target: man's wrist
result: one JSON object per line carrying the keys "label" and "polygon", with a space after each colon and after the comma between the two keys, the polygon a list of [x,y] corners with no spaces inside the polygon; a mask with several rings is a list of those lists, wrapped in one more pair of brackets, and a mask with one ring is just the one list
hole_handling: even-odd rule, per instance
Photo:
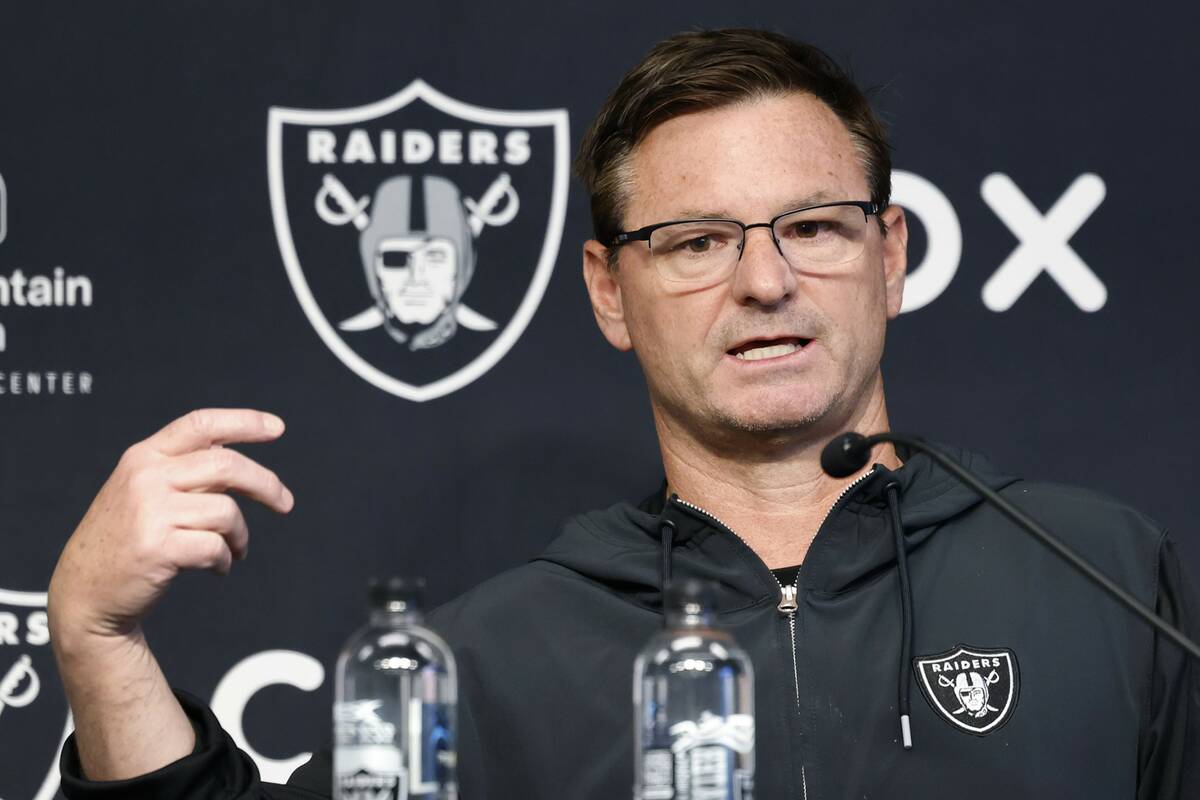
{"label": "man's wrist", "polygon": [[100,634],[81,625],[56,622],[52,619],[50,623],[50,640],[61,669],[68,670],[77,663],[94,669],[97,664],[126,663],[144,663],[151,652],[140,627],[120,635]]}
{"label": "man's wrist", "polygon": [[75,720],[75,739],[82,776],[95,781],[122,780],[144,775],[192,753],[197,741],[194,728],[170,688],[152,651],[139,633],[118,637],[70,634],[64,637],[58,656],[63,685]]}

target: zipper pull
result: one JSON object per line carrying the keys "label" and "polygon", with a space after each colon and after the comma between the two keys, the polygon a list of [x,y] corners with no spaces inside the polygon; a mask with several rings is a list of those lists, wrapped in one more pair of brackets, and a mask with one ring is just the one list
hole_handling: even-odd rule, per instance
{"label": "zipper pull", "polygon": [[790,615],[795,613],[797,609],[797,588],[793,585],[781,586],[782,594],[781,600],[777,607],[781,614]]}

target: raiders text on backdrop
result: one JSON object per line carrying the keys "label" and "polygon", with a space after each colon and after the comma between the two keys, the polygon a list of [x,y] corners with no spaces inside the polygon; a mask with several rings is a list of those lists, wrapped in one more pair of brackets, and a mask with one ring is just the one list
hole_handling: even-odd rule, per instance
{"label": "raiders text on backdrop", "polygon": [[[23,620],[14,613],[0,610],[0,646],[25,644],[37,646],[49,643],[48,622],[47,613],[43,610],[30,611]],[[0,704],[5,699],[0,696]]]}
{"label": "raiders text on backdrop", "polygon": [[528,131],[520,129],[508,131],[503,137],[503,153],[499,152],[501,140],[495,132],[488,130],[440,130],[436,136],[422,130],[403,130],[398,139],[396,130],[380,130],[375,140],[369,131],[355,128],[348,132],[340,147],[336,132],[324,129],[313,129],[308,132],[307,151],[309,163],[385,163],[423,164],[434,158],[441,164],[497,164],[521,165],[529,160],[531,153]]}

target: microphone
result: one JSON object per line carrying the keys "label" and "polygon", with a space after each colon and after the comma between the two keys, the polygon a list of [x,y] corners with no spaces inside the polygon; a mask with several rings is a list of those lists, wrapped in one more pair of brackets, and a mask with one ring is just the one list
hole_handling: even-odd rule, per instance
{"label": "microphone", "polygon": [[1091,581],[1137,616],[1176,643],[1194,658],[1200,660],[1200,646],[1170,625],[1132,595],[1127,592],[1021,510],[982,482],[971,472],[919,437],[886,432],[867,436],[854,432],[847,432],[832,439],[822,451],[820,462],[823,470],[833,478],[848,477],[863,468],[870,459],[872,447],[882,442],[901,444],[930,456],[936,463],[974,491],[1013,522],[1040,541],[1077,571]]}
{"label": "microphone", "polygon": [[833,478],[845,478],[859,471],[869,460],[871,452],[871,445],[865,436],[856,432],[847,432],[836,437],[828,443],[822,451],[819,461],[824,472]]}

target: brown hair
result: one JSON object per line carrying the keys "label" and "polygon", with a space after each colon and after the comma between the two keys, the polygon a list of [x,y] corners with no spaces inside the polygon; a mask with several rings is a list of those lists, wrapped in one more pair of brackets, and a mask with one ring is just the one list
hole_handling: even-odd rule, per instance
{"label": "brown hair", "polygon": [[796,92],[809,93],[826,104],[843,121],[858,151],[867,179],[872,201],[885,208],[890,196],[891,157],[884,127],[851,77],[820,49],[773,32],[749,29],[727,29],[680,33],[662,41],[624,76],[584,135],[574,167],[589,192],[595,238],[608,247],[622,228],[629,178],[628,163],[633,150],[655,126],[689,112],[713,109],[752,98]]}

